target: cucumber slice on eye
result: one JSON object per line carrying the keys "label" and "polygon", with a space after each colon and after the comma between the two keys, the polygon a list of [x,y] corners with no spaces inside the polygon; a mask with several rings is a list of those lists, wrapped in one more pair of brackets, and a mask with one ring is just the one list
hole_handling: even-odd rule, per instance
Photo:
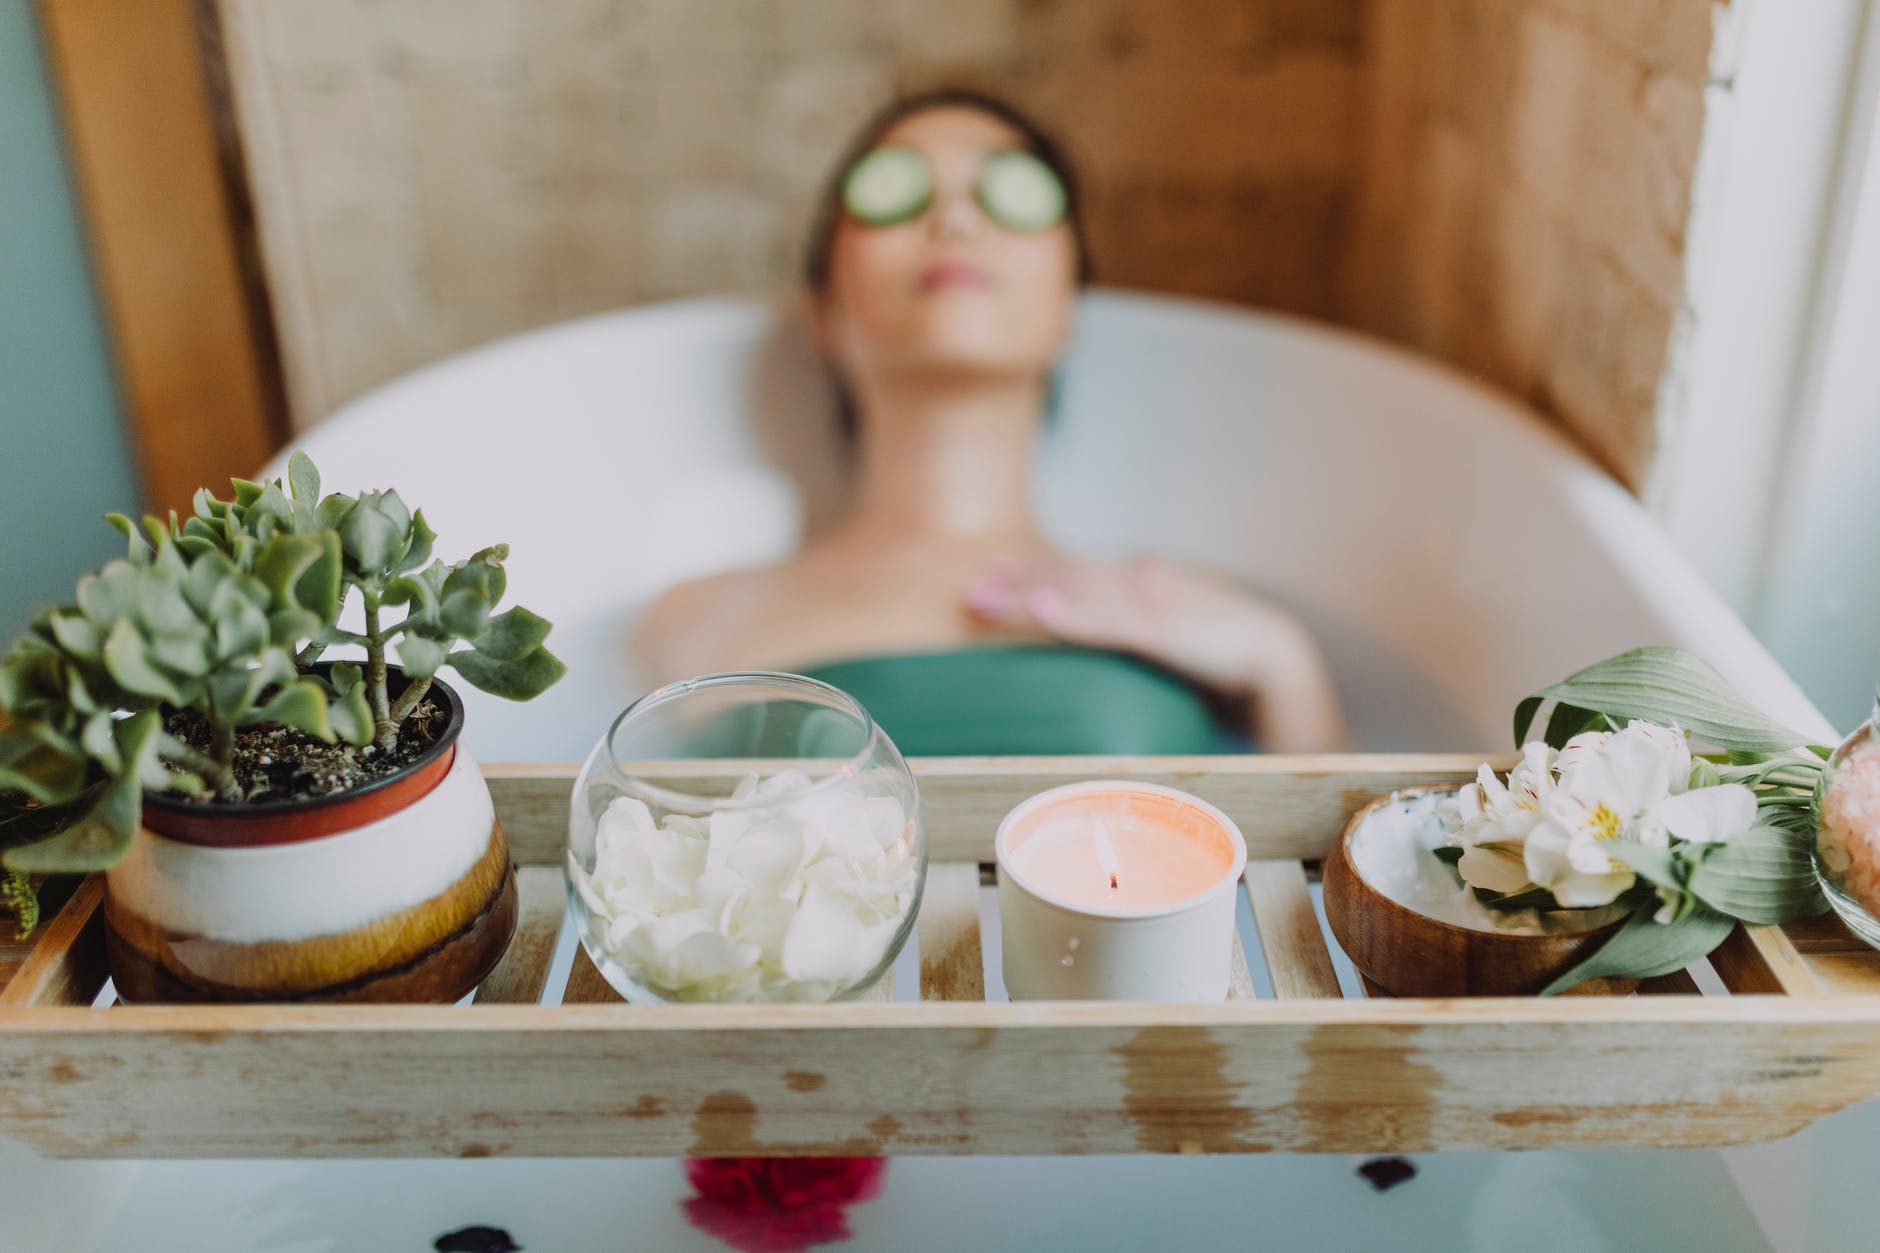
{"label": "cucumber slice on eye", "polygon": [[929,164],[921,153],[909,147],[891,146],[877,149],[861,157],[850,169],[843,182],[842,195],[845,211],[858,222],[872,226],[889,226],[915,218],[924,211],[932,199],[933,179]]}
{"label": "cucumber slice on eye", "polygon": [[1009,230],[1028,232],[1048,230],[1064,220],[1068,205],[1068,197],[1061,179],[1044,161],[1028,151],[1000,151],[987,156],[974,188],[982,210],[994,221]]}

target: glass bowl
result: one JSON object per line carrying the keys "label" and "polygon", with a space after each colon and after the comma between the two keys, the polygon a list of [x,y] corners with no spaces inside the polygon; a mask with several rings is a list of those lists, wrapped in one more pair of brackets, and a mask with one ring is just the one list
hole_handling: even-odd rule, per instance
{"label": "glass bowl", "polygon": [[1831,906],[1847,925],[1868,944],[1880,949],[1880,838],[1880,716],[1878,704],[1873,718],[1852,733],[1828,759],[1816,797],[1817,834],[1815,852],[1815,871]]}
{"label": "glass bowl", "polygon": [[573,786],[566,864],[570,904],[586,951],[608,982],[630,1002],[821,1001],[852,998],[880,980],[906,942],[918,909],[928,865],[926,832],[915,781],[901,753],[854,698],[823,682],[782,672],[709,675],[659,688],[624,710],[589,756]]}

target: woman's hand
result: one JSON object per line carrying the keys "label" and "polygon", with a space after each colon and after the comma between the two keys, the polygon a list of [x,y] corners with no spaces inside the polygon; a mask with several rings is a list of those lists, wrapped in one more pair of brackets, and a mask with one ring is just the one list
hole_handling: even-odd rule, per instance
{"label": "woman's hand", "polygon": [[967,592],[967,608],[981,619],[1013,629],[1034,629],[1076,644],[1130,652],[1168,667],[1204,687],[1253,702],[1253,736],[1271,751],[1329,751],[1343,746],[1345,730],[1321,655],[1309,633],[1293,615],[1221,578],[1181,568],[1151,557],[1125,561],[1008,557],[997,560]]}

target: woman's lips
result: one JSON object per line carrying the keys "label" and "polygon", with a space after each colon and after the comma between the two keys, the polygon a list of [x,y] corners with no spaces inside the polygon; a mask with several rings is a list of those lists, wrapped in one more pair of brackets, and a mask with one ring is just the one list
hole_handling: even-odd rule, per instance
{"label": "woman's lips", "polygon": [[990,277],[984,270],[970,263],[961,261],[950,261],[933,264],[920,272],[919,285],[923,293],[959,288],[985,287],[990,285]]}

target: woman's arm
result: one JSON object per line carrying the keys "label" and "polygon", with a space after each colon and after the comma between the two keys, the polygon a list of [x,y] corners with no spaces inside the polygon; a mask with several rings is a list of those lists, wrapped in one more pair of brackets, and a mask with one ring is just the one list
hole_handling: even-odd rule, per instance
{"label": "woman's arm", "polygon": [[1267,750],[1280,753],[1337,751],[1347,745],[1347,731],[1323,657],[1311,635],[1294,615],[1226,580],[1152,559],[1117,562],[1053,559],[1041,561],[1012,558],[996,563],[968,593],[968,608],[977,615],[1007,627],[1033,627],[1071,642],[1132,652],[1173,669],[1202,686],[1250,703],[1252,737]]}

